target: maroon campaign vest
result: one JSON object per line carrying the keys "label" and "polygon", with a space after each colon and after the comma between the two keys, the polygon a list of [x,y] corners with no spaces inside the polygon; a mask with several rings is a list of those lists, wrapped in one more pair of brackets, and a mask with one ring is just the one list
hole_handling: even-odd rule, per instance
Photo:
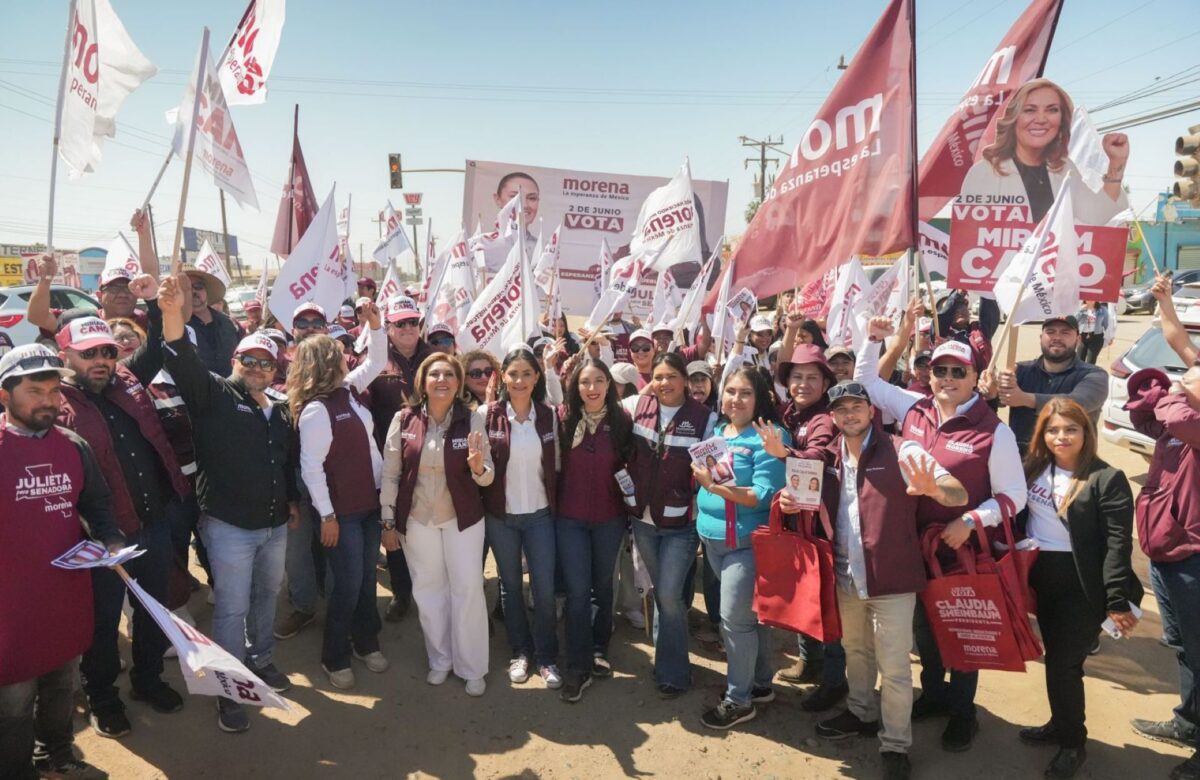
{"label": "maroon campaign vest", "polygon": [[0,686],[35,678],[57,668],[83,652],[90,646],[94,629],[90,572],[53,568],[51,562],[86,537],[77,509],[84,482],[83,462],[78,447],[59,428],[53,428],[42,438],[26,437],[6,430],[0,415],[0,548],[6,552],[0,571]]}
{"label": "maroon campaign vest", "polygon": [[829,445],[836,433],[836,428],[828,411],[827,401],[823,398],[801,410],[797,410],[795,402],[790,399],[780,405],[780,418],[785,428],[792,434],[793,444],[791,448],[797,457],[814,459],[820,457],[816,453]]}
{"label": "maroon campaign vest", "polygon": [[[140,521],[128,490],[107,423],[99,409],[88,400],[83,390],[64,382],[62,389],[64,401],[58,416],[58,423],[74,431],[91,446],[112,493],[114,508],[120,528],[124,533],[136,533],[140,527]],[[172,489],[181,499],[191,494],[192,486],[181,470],[174,451],[160,421],[151,396],[127,367],[118,364],[112,381],[105,390],[105,397],[136,421],[139,429],[157,454],[170,480]]]}
{"label": "maroon campaign vest", "polygon": [[[574,447],[564,438],[562,444],[561,473],[558,480],[558,514],[562,517],[590,523],[625,522],[626,514],[622,493],[615,476],[625,465],[613,442],[611,426],[606,418],[592,434],[585,434],[578,447]],[[564,406],[560,410],[560,425],[566,417]]]}
{"label": "maroon campaign vest", "polygon": [[190,415],[176,386],[171,382],[152,382],[147,389],[151,396],[164,431],[180,465],[181,472],[192,479],[197,470]]}
{"label": "maroon campaign vest", "polygon": [[424,340],[418,342],[416,351],[411,359],[404,357],[398,353],[389,341],[387,347],[387,363],[383,370],[368,386],[369,404],[373,419],[377,444],[382,447],[389,427],[395,415],[407,406],[414,389],[416,372],[420,364],[433,351]]}
{"label": "maroon campaign vest", "polygon": [[648,507],[656,526],[667,528],[680,528],[694,524],[691,458],[687,448],[703,440],[711,411],[688,395],[659,440],[659,403],[656,396],[649,394],[639,398],[633,420],[634,447],[628,470],[635,486],[634,516],[641,518]]}
{"label": "maroon campaign vest", "polygon": [[332,434],[332,440],[323,464],[330,500],[337,516],[372,512],[380,507],[370,448],[375,446],[356,410],[358,405],[347,388],[340,387],[324,398],[314,400],[324,406],[329,418]]}
{"label": "maroon campaign vest", "polygon": [[[471,430],[471,411],[460,402],[456,402],[451,411],[451,420],[445,432],[444,461],[445,474],[460,531],[467,529],[483,518],[484,508],[478,485],[474,482],[467,460],[469,450],[467,440]],[[400,456],[402,466],[394,512],[397,528],[401,534],[405,533],[415,491],[423,449],[428,417],[425,406],[417,407],[405,407],[397,413],[400,435]]]}
{"label": "maroon campaign vest", "polygon": [[[868,595],[872,597],[919,592],[926,587],[926,576],[918,531],[920,498],[909,495],[898,462],[899,439],[887,434],[876,419],[870,440],[861,452],[857,468],[857,491]],[[821,511],[836,532],[841,493],[842,463],[842,438],[839,434],[828,448],[826,477],[823,483]]]}
{"label": "maroon campaign vest", "polygon": [[[510,454],[511,425],[508,416],[509,404],[505,401],[497,401],[488,405],[486,415],[486,432],[489,440],[495,475],[492,483],[481,490],[486,511],[490,515],[501,518],[506,514],[506,489],[505,480]],[[557,471],[555,459],[555,438],[558,433],[558,418],[554,411],[544,403],[535,403],[536,412],[535,429],[542,444],[542,476],[549,507],[553,515],[557,512]]]}
{"label": "maroon campaign vest", "polygon": [[991,478],[988,463],[996,429],[1001,422],[994,412],[980,396],[966,413],[956,416],[937,426],[938,415],[934,398],[928,397],[920,400],[910,409],[903,421],[902,439],[918,441],[943,468],[962,483],[968,494],[967,506],[946,507],[926,496],[921,497],[918,510],[921,526],[937,523],[948,523],[992,497]]}

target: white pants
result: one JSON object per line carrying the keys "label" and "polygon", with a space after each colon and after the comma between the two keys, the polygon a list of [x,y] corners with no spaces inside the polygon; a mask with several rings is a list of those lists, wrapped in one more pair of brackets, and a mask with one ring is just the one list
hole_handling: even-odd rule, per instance
{"label": "white pants", "polygon": [[431,670],[450,671],[464,680],[482,679],[487,673],[489,658],[488,620],[481,563],[486,526],[482,520],[460,532],[456,520],[434,527],[410,520],[402,543],[412,579],[412,597],[417,606]]}
{"label": "white pants", "polygon": [[[839,584],[837,594],[843,629],[842,643],[846,654],[846,669],[849,691],[847,702],[849,711],[864,722],[881,721],[880,739],[882,751],[907,753],[912,741],[911,712],[913,699],[910,654],[913,638],[913,614],[916,602],[916,594],[902,594],[863,599]],[[881,678],[882,704],[875,699],[876,674]]]}

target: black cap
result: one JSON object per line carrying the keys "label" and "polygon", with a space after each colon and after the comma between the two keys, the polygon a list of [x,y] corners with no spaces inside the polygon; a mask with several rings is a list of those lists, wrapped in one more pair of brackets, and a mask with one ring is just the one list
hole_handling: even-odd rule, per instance
{"label": "black cap", "polygon": [[864,385],[859,382],[850,380],[846,380],[834,385],[828,389],[827,394],[830,407],[834,406],[843,399],[850,398],[856,398],[870,403],[870,398]]}
{"label": "black cap", "polygon": [[1042,326],[1043,329],[1050,325],[1060,323],[1065,324],[1078,333],[1079,331],[1078,319],[1073,315],[1068,315],[1064,316],[1050,318],[1043,321]]}

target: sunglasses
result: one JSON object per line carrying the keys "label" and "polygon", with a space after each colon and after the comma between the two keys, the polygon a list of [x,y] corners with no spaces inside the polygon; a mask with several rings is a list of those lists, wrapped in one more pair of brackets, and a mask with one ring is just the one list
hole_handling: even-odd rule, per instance
{"label": "sunglasses", "polygon": [[92,360],[99,356],[105,359],[114,360],[118,357],[118,347],[110,345],[90,348],[85,350],[77,352],[81,358],[85,360]]}
{"label": "sunglasses", "polygon": [[850,382],[848,383],[835,385],[829,388],[828,393],[828,398],[831,403],[845,397],[852,397],[861,398],[865,400],[868,398],[868,394],[863,384],[856,382]]}
{"label": "sunglasses", "polygon": [[415,328],[418,326],[418,321],[415,319],[408,319],[390,324],[396,329]]}
{"label": "sunglasses", "polygon": [[327,328],[327,324],[324,319],[316,318],[301,318],[293,321],[293,326],[295,329],[302,330]]}
{"label": "sunglasses", "polygon": [[935,378],[944,379],[949,376],[959,380],[965,379],[968,372],[967,368],[963,366],[948,366],[940,365],[932,368],[932,373]]}
{"label": "sunglasses", "polygon": [[466,372],[466,375],[471,378],[476,380],[486,378],[490,378],[493,374],[495,370],[491,367],[482,368],[472,369]]}
{"label": "sunglasses", "polygon": [[244,368],[251,369],[256,367],[264,371],[270,371],[275,369],[276,362],[273,358],[256,358],[248,354],[238,356],[238,361]]}
{"label": "sunglasses", "polygon": [[203,291],[207,289],[205,284],[202,282],[193,282],[191,285],[191,291]]}
{"label": "sunglasses", "polygon": [[444,337],[442,338],[432,339],[430,342],[432,346],[439,347],[447,347],[452,346],[456,343],[453,337]]}
{"label": "sunglasses", "polygon": [[640,353],[652,351],[654,347],[648,344],[644,344],[639,346],[630,346],[630,352],[635,353]]}
{"label": "sunglasses", "polygon": [[59,357],[55,356],[35,355],[18,360],[14,368],[22,371],[31,369],[42,368],[46,370],[60,369],[64,367],[64,363]]}

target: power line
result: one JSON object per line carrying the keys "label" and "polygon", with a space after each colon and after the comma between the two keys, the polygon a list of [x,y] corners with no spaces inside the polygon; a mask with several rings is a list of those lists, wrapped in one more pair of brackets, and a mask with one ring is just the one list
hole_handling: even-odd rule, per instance
{"label": "power line", "polygon": [[1200,81],[1200,77],[1188,78],[1190,76],[1194,76],[1196,71],[1200,70],[1200,65],[1196,65],[1184,70],[1156,80],[1150,84],[1131,91],[1120,97],[1103,104],[1090,110],[1092,114],[1114,107],[1185,86]]}
{"label": "power line", "polygon": [[1105,133],[1127,129],[1173,117],[1200,108],[1200,98],[1192,102],[1164,108],[1158,111],[1148,113],[1117,120],[1109,124],[1104,125],[1097,128],[1098,132]]}

